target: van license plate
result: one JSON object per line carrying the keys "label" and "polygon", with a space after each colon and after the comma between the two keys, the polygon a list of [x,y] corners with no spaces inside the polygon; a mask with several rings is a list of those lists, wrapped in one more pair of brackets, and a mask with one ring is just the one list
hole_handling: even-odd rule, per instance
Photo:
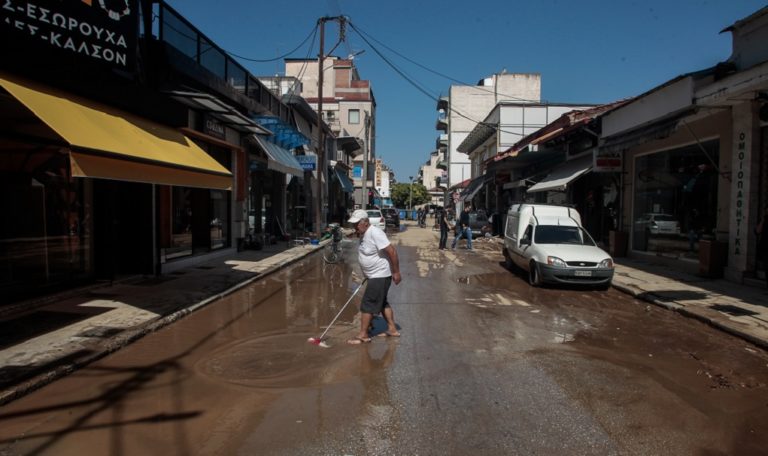
{"label": "van license plate", "polygon": [[574,272],[574,275],[578,277],[591,277],[592,275],[592,271],[584,270],[578,270]]}

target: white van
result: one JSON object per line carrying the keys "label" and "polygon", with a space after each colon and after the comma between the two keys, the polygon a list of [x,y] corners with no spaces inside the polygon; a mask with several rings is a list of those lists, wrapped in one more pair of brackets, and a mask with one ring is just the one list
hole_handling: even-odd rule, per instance
{"label": "white van", "polygon": [[532,286],[538,286],[545,282],[596,285],[604,289],[609,289],[614,272],[613,260],[608,253],[596,246],[595,242],[583,228],[579,214],[574,208],[560,206],[537,204],[516,204],[508,209],[504,239],[504,255],[509,269],[514,265],[528,272],[529,282]]}

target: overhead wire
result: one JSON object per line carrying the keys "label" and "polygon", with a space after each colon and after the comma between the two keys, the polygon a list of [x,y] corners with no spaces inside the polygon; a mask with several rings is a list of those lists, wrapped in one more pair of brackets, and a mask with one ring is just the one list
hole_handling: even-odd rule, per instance
{"label": "overhead wire", "polygon": [[502,95],[514,100],[529,103],[539,103],[542,101],[540,100],[527,99],[502,93],[494,92],[490,90],[482,88],[484,86],[479,86],[462,81],[432,69],[402,54],[378,40],[367,32],[357,29],[358,33],[364,34],[369,38],[405,60],[431,73],[461,85],[474,87],[487,92]]}
{"label": "overhead wire", "polygon": [[[369,47],[387,63],[391,68],[419,91],[434,101],[439,102],[439,97],[432,94],[422,87],[417,82],[413,80],[402,70],[393,63],[375,46],[361,33],[354,23],[349,22],[350,27],[363,39]],[[498,132],[501,132],[521,137],[525,136],[523,133],[508,131],[501,128],[495,124],[474,119],[454,108],[452,108],[452,112],[464,118],[477,125],[482,125],[493,129]]]}
{"label": "overhead wire", "polygon": [[301,43],[292,50],[280,56],[274,58],[268,59],[257,59],[241,56],[230,51],[224,51],[228,54],[234,57],[251,62],[263,63],[277,61],[285,58],[291,55],[299,49],[312,37],[317,33],[318,26],[316,24],[315,26]]}
{"label": "overhead wire", "polygon": [[302,80],[308,66],[309,58],[314,48],[315,41],[319,28],[315,27],[312,40],[309,46],[307,51],[307,55],[293,83],[289,89],[289,92],[292,93],[296,87]]}
{"label": "overhead wire", "polygon": [[428,97],[436,101],[439,100],[437,96],[431,93],[420,83],[407,74],[405,71],[399,68],[393,63],[377,48],[370,43],[365,36],[362,35],[354,24],[350,22],[350,26],[368,45],[383,60],[396,72],[404,79],[418,90]]}

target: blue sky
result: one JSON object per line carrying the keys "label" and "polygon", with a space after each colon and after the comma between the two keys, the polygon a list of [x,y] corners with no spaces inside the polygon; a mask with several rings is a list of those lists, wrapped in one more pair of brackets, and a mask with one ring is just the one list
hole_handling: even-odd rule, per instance
{"label": "blue sky", "polygon": [[[276,58],[296,48],[311,32],[320,16],[345,14],[358,29],[369,35],[368,40],[396,66],[434,97],[445,94],[454,82],[426,70],[393,53],[387,47],[433,71],[469,84],[500,71],[541,74],[543,100],[550,102],[602,103],[637,95],[683,73],[709,67],[730,57],[731,35],[719,31],[767,5],[765,1],[747,0],[527,0],[444,1],[422,0],[305,0],[263,2],[250,0],[168,0],[169,4],[221,47],[237,55],[262,60]],[[334,54],[342,56],[365,49],[355,60],[362,79],[370,79],[377,102],[377,155],[394,170],[398,181],[407,181],[428,158],[435,145],[436,102],[409,84],[378,56],[355,31],[348,29],[347,39]],[[283,73],[283,60],[263,63],[239,61],[255,75],[272,75]],[[295,58],[317,57],[318,41],[310,52],[309,42],[289,56]],[[339,27],[330,23],[326,28],[326,52],[336,41]]]}

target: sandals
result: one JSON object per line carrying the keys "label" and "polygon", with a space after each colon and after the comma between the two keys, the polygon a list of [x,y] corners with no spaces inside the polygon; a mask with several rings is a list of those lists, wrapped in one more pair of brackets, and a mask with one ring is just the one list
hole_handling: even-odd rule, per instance
{"label": "sandals", "polygon": [[377,334],[377,337],[399,337],[402,335],[398,332],[391,333],[387,332],[384,332]]}
{"label": "sandals", "polygon": [[367,338],[355,337],[356,338],[349,339],[345,342],[348,344],[353,345],[359,345],[364,344],[371,343],[372,339],[371,338]]}

